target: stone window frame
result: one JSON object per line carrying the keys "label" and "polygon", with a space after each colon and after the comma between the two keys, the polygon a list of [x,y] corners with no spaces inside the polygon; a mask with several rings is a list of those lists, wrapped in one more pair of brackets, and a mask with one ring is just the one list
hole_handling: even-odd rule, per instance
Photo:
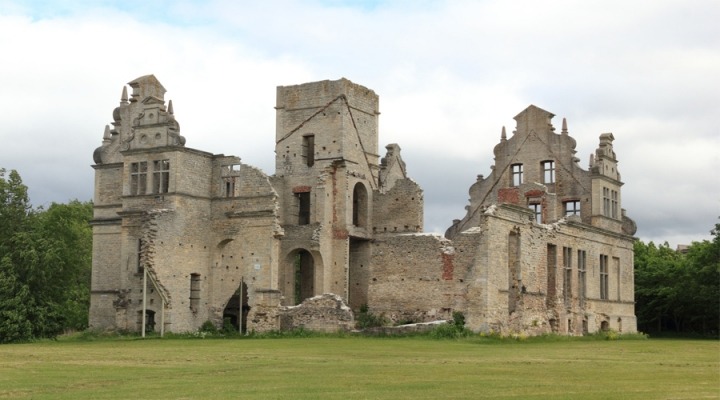
{"label": "stone window frame", "polygon": [[189,306],[192,311],[196,313],[199,308],[200,304],[200,300],[201,284],[202,282],[200,273],[190,273],[190,289]]}
{"label": "stone window frame", "polygon": [[308,192],[299,192],[295,194],[298,200],[298,225],[309,225],[311,216],[311,192],[307,191]]}
{"label": "stone window frame", "polygon": [[130,169],[130,195],[134,196],[139,195],[143,195],[147,193],[147,189],[148,163],[147,161],[132,162],[129,167]]}
{"label": "stone window frame", "polygon": [[608,255],[600,254],[599,259],[599,278],[600,300],[609,300],[609,290],[608,286],[609,282],[609,259]]}
{"label": "stone window frame", "polygon": [[581,216],[581,201],[578,199],[571,199],[563,201],[564,215],[565,217],[572,216]]}
{"label": "stone window frame", "polygon": [[539,224],[543,224],[543,218],[542,213],[543,209],[542,204],[540,201],[532,201],[528,203],[528,208],[532,210],[534,215],[533,221]]}
{"label": "stone window frame", "polygon": [[570,308],[572,297],[572,259],[573,249],[569,247],[563,247],[563,267],[564,271],[563,278],[563,296],[566,307]]}
{"label": "stone window frame", "polygon": [[510,186],[515,187],[522,185],[523,181],[523,163],[516,163],[511,165],[511,173]]}
{"label": "stone window frame", "polygon": [[580,307],[584,306],[587,293],[587,252],[584,250],[577,250],[577,258],[578,280],[578,296]]}
{"label": "stone window frame", "polygon": [[555,165],[555,160],[545,160],[541,162],[542,180],[543,184],[554,184],[556,180]]}
{"label": "stone window frame", "polygon": [[169,192],[170,168],[170,159],[164,159],[162,160],[154,160],[153,163],[153,183],[152,181],[153,194],[163,194]]}
{"label": "stone window frame", "polygon": [[221,168],[221,181],[222,179],[221,193],[222,197],[230,198],[233,197],[237,197],[238,193],[237,192],[240,180],[240,176],[241,164],[233,164],[223,165]]}
{"label": "stone window frame", "polygon": [[305,159],[305,163],[307,167],[313,167],[315,159],[314,154],[315,156],[315,134],[306,134],[302,136],[302,150],[301,154]]}

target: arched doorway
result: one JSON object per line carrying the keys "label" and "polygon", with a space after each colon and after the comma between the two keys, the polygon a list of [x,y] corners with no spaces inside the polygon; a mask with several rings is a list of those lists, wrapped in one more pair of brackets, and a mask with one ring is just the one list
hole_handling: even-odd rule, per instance
{"label": "arched doorway", "polygon": [[248,302],[248,289],[247,285],[243,280],[226,304],[226,305],[223,311],[223,329],[227,329],[231,326],[234,331],[243,333],[247,333],[247,316],[250,309]]}
{"label": "arched doorway", "polygon": [[609,331],[610,327],[609,326],[609,322],[607,321],[602,321],[601,323],[600,330],[604,332]]}
{"label": "arched doorway", "polygon": [[364,184],[359,182],[354,186],[353,193],[352,218],[352,225],[359,227],[364,227],[367,225],[368,211],[368,197],[367,190]]}
{"label": "arched doorway", "polygon": [[316,263],[315,258],[310,251],[301,248],[291,251],[286,258],[283,269],[281,285],[280,286],[283,290],[283,305],[296,305],[308,298],[313,297],[316,293],[317,282],[316,278],[322,278],[320,272],[316,272],[321,268],[321,261]]}

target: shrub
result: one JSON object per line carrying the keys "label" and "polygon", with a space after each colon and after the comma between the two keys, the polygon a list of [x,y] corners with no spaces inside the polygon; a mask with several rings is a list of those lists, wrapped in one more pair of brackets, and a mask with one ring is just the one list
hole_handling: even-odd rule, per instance
{"label": "shrub", "polygon": [[472,336],[473,332],[463,326],[459,326],[454,323],[450,324],[442,324],[435,327],[429,332],[429,336],[436,339],[454,339]]}
{"label": "shrub", "polygon": [[383,314],[378,315],[370,312],[366,303],[360,306],[360,310],[357,316],[356,323],[357,327],[360,329],[383,326],[388,324],[389,322]]}
{"label": "shrub", "polygon": [[199,329],[199,332],[214,334],[218,333],[218,331],[215,325],[209,320],[208,320],[203,323]]}

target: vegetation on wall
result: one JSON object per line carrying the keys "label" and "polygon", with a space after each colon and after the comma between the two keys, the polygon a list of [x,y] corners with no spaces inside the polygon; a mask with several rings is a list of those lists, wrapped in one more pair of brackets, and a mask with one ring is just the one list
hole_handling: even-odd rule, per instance
{"label": "vegetation on wall", "polygon": [[92,246],[92,235],[89,222],[92,217],[92,203],[73,201],[66,204],[52,204],[46,209],[32,209],[28,199],[28,190],[17,171],[0,170],[0,343],[29,340],[35,338],[50,338],[68,330],[81,330],[87,328]]}
{"label": "vegetation on wall", "polygon": [[641,241],[634,243],[636,315],[638,319],[638,330],[649,333],[672,332],[679,334],[697,334],[707,336],[717,336],[720,331],[720,223],[711,231],[714,238],[710,241],[695,242],[687,248],[687,252],[679,252],[669,248],[668,243],[658,246],[651,242],[646,244]]}

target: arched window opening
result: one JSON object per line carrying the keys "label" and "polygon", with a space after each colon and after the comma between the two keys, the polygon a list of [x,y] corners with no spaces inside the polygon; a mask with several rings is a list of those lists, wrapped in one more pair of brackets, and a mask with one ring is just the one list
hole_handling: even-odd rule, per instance
{"label": "arched window opening", "polygon": [[364,185],[358,182],[355,186],[353,190],[353,204],[352,225],[359,227],[365,227],[367,224],[368,202],[368,198],[367,191]]}

